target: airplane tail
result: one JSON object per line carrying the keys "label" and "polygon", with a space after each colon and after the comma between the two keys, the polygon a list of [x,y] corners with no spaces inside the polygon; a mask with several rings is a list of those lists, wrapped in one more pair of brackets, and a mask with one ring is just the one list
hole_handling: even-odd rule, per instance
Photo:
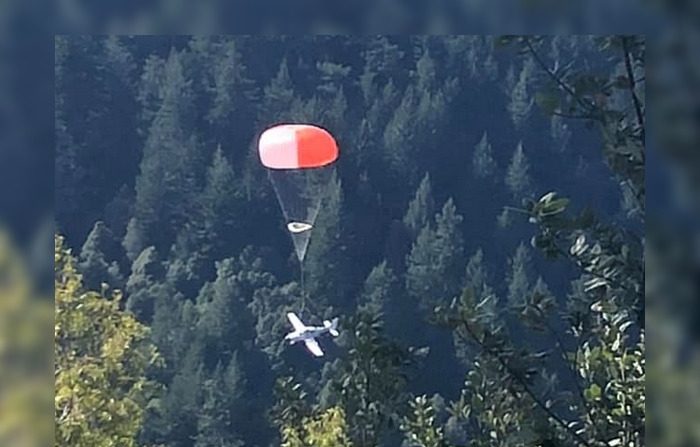
{"label": "airplane tail", "polygon": [[338,325],[338,317],[334,318],[330,321],[324,319],[324,327],[328,328],[329,332],[332,336],[336,337],[340,334],[339,333],[337,329]]}

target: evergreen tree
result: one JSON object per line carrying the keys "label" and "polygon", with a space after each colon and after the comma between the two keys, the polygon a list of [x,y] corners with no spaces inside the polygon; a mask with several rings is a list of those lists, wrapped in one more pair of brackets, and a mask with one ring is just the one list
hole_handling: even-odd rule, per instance
{"label": "evergreen tree", "polygon": [[240,242],[244,208],[242,192],[239,187],[239,182],[233,168],[219,147],[215,153],[206,177],[206,184],[199,201],[201,208],[203,223],[202,231],[205,239],[204,243],[211,248],[210,258],[215,260],[222,259],[240,250]]}
{"label": "evergreen tree", "polygon": [[435,63],[428,49],[426,48],[416,63],[417,86],[420,91],[433,91],[437,83],[437,72]]}
{"label": "evergreen tree", "polygon": [[190,346],[178,371],[168,386],[167,390],[159,403],[158,416],[152,424],[157,427],[159,433],[155,441],[173,447],[193,447],[192,440],[196,439],[198,432],[198,417],[203,398],[203,368],[199,361],[201,354],[197,346]]}
{"label": "evergreen tree", "polygon": [[429,174],[426,173],[417,189],[405,215],[403,221],[406,226],[414,236],[418,234],[420,230],[429,225],[430,221],[434,215],[435,211],[435,207],[434,202]]}
{"label": "evergreen tree", "polygon": [[121,82],[131,98],[134,93],[132,90],[135,86],[135,74],[137,70],[137,66],[133,56],[125,44],[124,38],[114,35],[109,35],[103,41],[105,60],[111,70],[114,74],[116,81]]}
{"label": "evergreen tree", "polygon": [[[200,164],[198,158],[198,142],[192,132],[194,121],[194,109],[192,89],[180,54],[172,50],[164,67],[165,78],[162,93],[162,101],[148,132],[140,168],[140,174],[136,180],[135,218],[146,242],[164,251],[174,240],[177,230],[187,222],[192,212],[191,198],[197,190],[198,168]],[[141,250],[145,247],[134,247]]]}
{"label": "evergreen tree", "polygon": [[521,128],[530,116],[534,103],[534,101],[528,90],[530,79],[533,69],[533,62],[527,58],[522,67],[516,83],[512,87],[509,92],[510,98],[507,108],[511,115],[511,118],[516,128]]}
{"label": "evergreen tree", "polygon": [[389,121],[384,130],[383,137],[383,144],[385,161],[388,165],[392,173],[397,177],[404,176],[404,179],[412,179],[415,170],[414,163],[411,162],[412,149],[416,144],[415,140],[417,129],[420,129],[422,123],[418,122],[418,118],[416,114],[419,99],[413,86],[408,86],[404,92],[403,97],[399,105],[394,110]]}
{"label": "evergreen tree", "polygon": [[294,90],[288,67],[287,60],[283,58],[276,76],[264,89],[262,103],[260,108],[261,122],[272,122],[284,120],[293,103],[295,97]]}
{"label": "evergreen tree", "polygon": [[150,322],[153,314],[154,305],[156,298],[162,290],[163,285],[159,283],[163,276],[163,269],[159,259],[155,248],[151,246],[143,250],[141,253],[134,261],[131,268],[131,274],[128,279],[126,285],[126,291],[127,295],[126,308],[133,313],[141,321]]}
{"label": "evergreen tree", "polygon": [[393,272],[387,265],[386,260],[372,269],[365,281],[361,295],[358,304],[366,306],[377,314],[384,314],[387,309],[391,309],[391,301],[394,297],[396,292],[396,283],[397,279]]}
{"label": "evergreen tree", "polygon": [[507,297],[509,305],[516,306],[524,302],[531,289],[529,274],[529,265],[531,261],[529,250],[524,243],[520,243],[515,252],[509,261],[510,269],[507,276],[508,293]]}
{"label": "evergreen tree", "polygon": [[199,317],[196,328],[197,335],[202,339],[207,350],[209,363],[223,360],[227,361],[231,355],[248,337],[253,336],[245,331],[251,323],[245,320],[250,318],[245,304],[246,299],[240,286],[240,273],[234,259],[227,259],[217,263],[217,277],[215,281],[204,286],[197,300],[197,305],[199,312]]}
{"label": "evergreen tree", "polygon": [[97,290],[101,289],[101,284],[106,283],[118,288],[123,288],[123,278],[120,273],[118,265],[116,261],[110,261],[118,258],[118,244],[109,228],[101,221],[97,221],[82,247],[79,258],[78,267],[83,276],[84,285],[93,290]]}
{"label": "evergreen tree", "polygon": [[346,239],[344,232],[348,228],[344,225],[343,194],[341,182],[335,175],[329,182],[321,207],[321,211],[314,227],[312,236],[304,264],[308,294],[317,309],[324,309],[328,305],[345,306],[351,278],[347,276],[349,272],[345,263]]}
{"label": "evergreen tree", "polygon": [[[206,120],[213,126],[215,140],[217,144],[233,149],[233,142],[240,141],[247,141],[252,135],[255,118],[255,102],[258,96],[258,92],[254,82],[248,78],[246,66],[243,62],[237,39],[228,38],[217,45],[217,50],[214,54],[213,66],[211,75],[213,84],[207,93],[213,96],[211,107],[206,116]],[[236,155],[236,163],[242,161],[243,152],[230,151],[231,155]]]}
{"label": "evergreen tree", "polygon": [[175,293],[165,293],[169,290],[161,287],[162,293],[154,297],[155,304],[151,326],[151,337],[165,361],[165,368],[161,371],[160,382],[168,384],[180,368],[187,352],[195,341],[199,345],[198,335],[195,327],[197,316],[196,310],[192,301],[186,300],[182,295]]}
{"label": "evergreen tree", "polygon": [[497,167],[496,162],[493,155],[493,151],[491,145],[488,140],[487,132],[484,133],[481,139],[474,149],[472,160],[473,173],[476,178],[485,179],[491,178],[495,174]]}
{"label": "evergreen tree", "polygon": [[203,447],[218,446],[237,447],[245,445],[236,434],[236,425],[244,422],[235,418],[233,413],[236,408],[241,409],[244,383],[242,381],[240,367],[235,355],[227,369],[218,364],[210,378],[204,381],[202,389],[203,393],[203,401],[198,415],[197,426],[197,435],[195,439],[194,447]]}
{"label": "evergreen tree", "polygon": [[166,61],[159,56],[151,54],[145,60],[139,84],[137,99],[141,106],[141,118],[146,129],[157,114],[163,97],[163,88],[165,81],[165,67]]}
{"label": "evergreen tree", "polygon": [[529,198],[533,193],[533,183],[530,174],[530,166],[524,152],[522,142],[519,142],[514,152],[506,173],[505,183],[509,190],[513,198],[518,199]]}
{"label": "evergreen tree", "polygon": [[406,288],[409,294],[426,308],[430,308],[439,302],[448,301],[457,294],[459,286],[455,279],[460,277],[463,266],[462,261],[462,237],[460,227],[462,217],[456,212],[456,208],[451,198],[444,205],[441,212],[436,215],[434,227],[428,224],[420,232],[407,259]]}

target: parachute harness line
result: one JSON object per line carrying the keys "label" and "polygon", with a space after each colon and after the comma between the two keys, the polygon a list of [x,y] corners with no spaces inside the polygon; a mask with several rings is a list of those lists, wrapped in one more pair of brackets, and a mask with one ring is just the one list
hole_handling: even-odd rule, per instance
{"label": "parachute harness line", "polygon": [[304,265],[303,260],[300,260],[300,275],[301,297],[301,306],[300,315],[304,316],[303,315],[306,305],[306,295],[305,284]]}

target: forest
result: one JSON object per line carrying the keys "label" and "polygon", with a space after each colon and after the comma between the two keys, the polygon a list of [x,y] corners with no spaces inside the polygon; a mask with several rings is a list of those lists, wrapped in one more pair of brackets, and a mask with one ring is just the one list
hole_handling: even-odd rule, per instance
{"label": "forest", "polygon": [[[56,446],[145,446],[190,447],[253,446],[424,446],[641,446],[645,444],[644,256],[645,152],[645,40],[638,36],[211,36],[74,36],[55,38],[55,398]],[[269,177],[257,154],[260,132],[277,123],[312,123],[331,131],[341,151],[324,193],[304,262],[300,265]],[[340,336],[320,340],[326,355],[318,359],[284,341],[290,310],[312,325],[338,315]]]}

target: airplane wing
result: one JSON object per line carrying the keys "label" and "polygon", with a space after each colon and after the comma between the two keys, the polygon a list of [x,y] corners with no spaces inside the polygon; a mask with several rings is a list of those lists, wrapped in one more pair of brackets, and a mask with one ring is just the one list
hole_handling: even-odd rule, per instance
{"label": "airplane wing", "polygon": [[319,357],[323,356],[324,355],[318,343],[315,339],[311,338],[304,340],[304,342],[307,348],[314,356]]}
{"label": "airplane wing", "polygon": [[290,312],[288,314],[287,312],[287,317],[290,322],[294,328],[295,330],[300,331],[306,328],[306,327],[302,322],[297,316],[294,312]]}

